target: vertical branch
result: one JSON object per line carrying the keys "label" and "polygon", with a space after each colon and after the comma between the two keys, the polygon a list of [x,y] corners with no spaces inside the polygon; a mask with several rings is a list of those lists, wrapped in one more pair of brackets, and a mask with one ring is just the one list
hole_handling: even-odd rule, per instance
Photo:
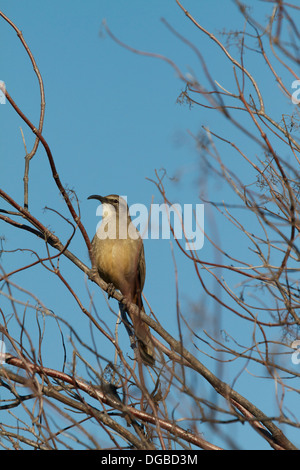
{"label": "vertical branch", "polygon": [[[23,36],[22,32],[4,13],[0,11],[0,15],[16,32],[29,57],[38,80],[40,93],[40,114],[38,130],[39,133],[42,134],[44,118],[45,114],[45,95],[43,82],[41,74],[37,65],[35,59],[28,46]],[[32,149],[29,153],[26,152],[25,159],[24,182],[24,208],[28,210],[28,194],[29,172],[29,167],[30,161],[36,153],[40,140],[37,135]],[[24,142],[24,135],[23,140]]]}

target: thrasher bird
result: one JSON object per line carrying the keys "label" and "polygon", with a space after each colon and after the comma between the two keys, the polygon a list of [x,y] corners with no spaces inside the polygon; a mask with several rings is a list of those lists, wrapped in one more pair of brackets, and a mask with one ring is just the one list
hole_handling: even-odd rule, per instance
{"label": "thrasher bird", "polygon": [[[95,264],[100,276],[106,283],[111,284],[120,291],[127,301],[131,302],[137,305],[139,309],[144,311],[141,294],[144,286],[146,269],[143,241],[138,231],[132,222],[126,200],[115,194],[106,196],[93,195],[88,197],[88,199],[96,199],[102,203],[102,220],[92,241],[92,252]],[[140,355],[143,362],[148,365],[154,365],[155,361],[154,348],[149,326],[140,318],[140,315],[131,313],[130,316],[137,341]]]}

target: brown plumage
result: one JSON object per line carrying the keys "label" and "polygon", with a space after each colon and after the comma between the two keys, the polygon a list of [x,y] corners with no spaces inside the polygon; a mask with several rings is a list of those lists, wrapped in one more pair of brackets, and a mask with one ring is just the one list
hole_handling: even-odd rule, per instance
{"label": "brown plumage", "polygon": [[[96,199],[102,202],[103,208],[103,219],[92,241],[92,247],[94,259],[100,276],[105,282],[113,284],[124,296],[128,301],[136,304],[140,310],[144,310],[141,296],[145,281],[146,268],[143,242],[138,231],[131,221],[126,201],[118,195],[110,195],[105,197],[94,195],[87,199]],[[143,362],[149,365],[153,365],[155,361],[154,356],[154,349],[149,326],[143,322],[139,315],[130,314],[130,316],[138,343],[140,355]]]}

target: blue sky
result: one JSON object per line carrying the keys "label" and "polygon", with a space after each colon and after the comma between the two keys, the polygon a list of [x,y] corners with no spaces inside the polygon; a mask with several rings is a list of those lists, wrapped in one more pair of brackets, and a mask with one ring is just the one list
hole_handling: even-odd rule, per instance
{"label": "blue sky", "polygon": [[[172,203],[200,203],[199,195],[218,201],[237,202],[227,184],[216,183],[203,173],[199,154],[188,131],[196,135],[204,124],[223,136],[232,131],[232,127],[222,116],[199,107],[190,108],[176,102],[184,86],[170,66],[161,60],[136,55],[119,46],[107,36],[102,24],[104,18],[109,28],[120,40],[137,49],[161,54],[173,60],[185,74],[192,73],[205,83],[204,75],[194,53],[168,30],[160,18],[165,18],[177,31],[196,44],[207,60],[212,76],[225,87],[232,87],[232,67],[216,47],[191,24],[173,0],[131,1],[91,0],[87,2],[47,0],[42,1],[2,0],[1,9],[21,30],[35,58],[43,78],[46,96],[46,110],[43,134],[49,144],[63,183],[75,191],[79,200],[82,218],[89,235],[93,236],[97,222],[95,201],[86,201],[89,195],[118,193],[127,196],[129,204],[163,202],[156,188],[147,178],[155,179],[155,170],[166,169],[165,186]],[[39,88],[30,62],[13,29],[1,19],[1,76],[10,94],[30,120],[38,126],[39,108]],[[169,240],[145,240],[147,275],[144,292],[159,320],[177,338],[174,264]],[[35,142],[32,134],[8,104],[1,107],[1,188],[23,204],[24,151],[20,128],[24,133],[28,149]],[[30,166],[29,209],[65,241],[69,232],[65,223],[45,206],[68,214],[50,174],[50,168],[41,144]],[[218,328],[237,336],[240,326],[239,320],[228,312],[221,314],[221,309],[204,296],[198,281],[188,262],[173,244],[178,273],[179,288],[182,313],[190,318],[191,303],[201,303],[212,316],[199,321],[200,328],[213,332],[215,320],[218,316]],[[75,328],[83,322],[81,312],[56,279],[47,272],[34,268],[26,278],[23,274],[14,275],[14,281],[35,292],[50,309],[63,315]],[[241,30],[245,24],[233,2],[217,0],[190,0],[184,5],[203,26],[214,33],[227,29]],[[219,238],[224,251],[233,249],[238,257],[247,246],[244,241],[232,239],[230,225],[206,207],[205,229]],[[262,393],[257,397],[254,380],[240,380],[234,386],[265,411],[272,413],[272,406]],[[257,75],[274,116],[281,114],[279,102],[273,101],[267,80],[260,72],[255,54],[249,54],[248,68]],[[36,243],[29,234],[17,232],[1,223],[0,234],[6,237],[5,250],[17,248],[20,236],[27,248],[34,248]],[[64,273],[84,301],[89,302],[86,281],[66,260],[61,260]],[[9,271],[26,264],[32,258],[24,252],[1,257],[5,270]],[[235,168],[242,172],[249,171],[228,146],[221,149],[225,163],[236,159]],[[265,444],[247,427],[240,441],[254,448]],[[89,263],[87,250],[78,234],[71,248],[85,263]],[[111,320],[102,295],[90,284],[89,287],[107,322]],[[223,369],[224,380],[233,381],[240,367],[233,365]],[[206,260],[215,259],[214,250],[206,241],[199,258]],[[255,1],[254,10],[263,18],[271,6]],[[48,366],[53,367],[52,360],[59,363],[61,350],[47,358]],[[243,174],[243,179],[251,183],[255,180],[255,173]],[[206,281],[213,290],[218,288],[208,275]],[[236,141],[243,144],[246,137],[237,134]],[[232,48],[233,53],[239,58],[238,49]],[[49,352],[51,348],[51,331],[50,327]],[[213,367],[208,358],[203,359]],[[179,182],[171,181],[178,176]]]}

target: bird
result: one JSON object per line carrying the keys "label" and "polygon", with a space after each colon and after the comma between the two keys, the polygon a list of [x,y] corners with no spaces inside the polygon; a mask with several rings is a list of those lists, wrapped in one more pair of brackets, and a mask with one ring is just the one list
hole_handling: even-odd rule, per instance
{"label": "bird", "polygon": [[[146,267],[143,241],[139,232],[132,222],[126,200],[122,197],[115,194],[105,196],[91,195],[87,199],[96,199],[102,203],[102,220],[97,228],[96,233],[91,242],[93,259],[100,276],[105,282],[119,290],[126,300],[137,305],[140,310],[145,311],[142,300],[142,291],[145,283]],[[155,355],[152,337],[149,326],[141,319],[140,315],[127,312],[130,316],[137,341],[140,358],[147,365],[153,366],[155,363]]]}

